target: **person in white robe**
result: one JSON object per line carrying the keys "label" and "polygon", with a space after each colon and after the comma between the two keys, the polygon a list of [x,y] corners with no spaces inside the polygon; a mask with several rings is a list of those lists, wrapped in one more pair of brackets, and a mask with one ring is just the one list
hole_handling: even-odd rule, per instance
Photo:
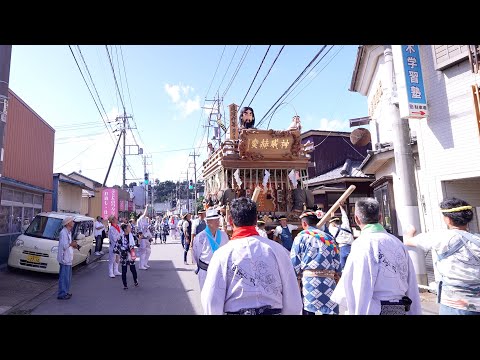
{"label": "person in white robe", "polygon": [[276,314],[293,315],[301,315],[303,305],[295,273],[288,253],[282,245],[260,236],[255,228],[257,217],[257,207],[254,201],[244,196],[233,200],[230,206],[230,223],[233,227],[233,233],[230,241],[215,251],[210,261],[204,285],[201,292],[201,302],[206,315],[272,315]]}
{"label": "person in white robe", "polygon": [[197,264],[197,271],[200,288],[200,291],[203,287],[209,264],[214,252],[218,250],[222,246],[229,242],[229,238],[225,231],[219,229],[220,221],[220,216],[217,209],[213,208],[209,208],[206,212],[205,218],[206,224],[206,228],[196,235],[193,243],[192,254],[196,264]]}
{"label": "person in white robe", "polygon": [[109,243],[109,277],[114,278],[117,276],[121,276],[121,272],[119,270],[119,258],[117,262],[116,254],[114,252],[114,248],[119,238],[123,237],[123,232],[118,224],[118,218],[112,214],[109,218],[110,225],[108,233]]}
{"label": "person in white robe", "polygon": [[331,234],[338,245],[340,250],[340,269],[344,268],[346,261],[351,250],[351,245],[354,240],[352,229],[349,222],[348,215],[341,203],[339,207],[342,215],[341,220],[335,217],[329,220],[329,233]]}
{"label": "person in white robe", "polygon": [[480,234],[474,234],[469,231],[468,224],[474,219],[473,207],[465,201],[457,198],[446,198],[440,204],[440,209],[448,229],[441,230],[424,233],[415,236],[416,230],[412,225],[407,230],[404,237],[404,244],[410,246],[417,246],[425,251],[432,250],[434,262],[434,269],[437,288],[437,300],[440,304],[439,315],[480,315]]}
{"label": "person in white robe", "polygon": [[142,270],[147,270],[150,266],[149,267],[148,262],[151,252],[151,242],[149,241],[151,237],[146,237],[143,233],[139,233],[139,240],[138,238],[139,244],[138,253],[140,258],[139,265],[139,269]]}
{"label": "person in white robe", "polygon": [[361,236],[354,241],[341,278],[330,298],[340,305],[340,310],[345,309],[345,314],[354,315],[422,315],[422,310],[415,270],[407,248],[399,239],[387,232],[379,222],[381,221],[380,208],[378,201],[372,198],[366,198],[357,201],[355,205],[355,221],[361,229]]}
{"label": "person in white robe", "polygon": [[267,238],[268,238],[267,231],[266,233],[265,226],[265,221],[261,220],[257,220],[257,224],[256,229],[260,236]]}

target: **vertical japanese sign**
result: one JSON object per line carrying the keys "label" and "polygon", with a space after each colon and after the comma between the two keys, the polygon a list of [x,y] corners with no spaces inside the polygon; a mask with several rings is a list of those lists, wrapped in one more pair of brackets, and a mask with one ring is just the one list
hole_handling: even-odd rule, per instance
{"label": "vertical japanese sign", "polygon": [[417,45],[401,45],[403,63],[403,67],[405,78],[405,82],[408,101],[409,118],[424,118],[428,116],[428,112],[426,96],[423,82],[423,78],[420,59],[419,46]]}
{"label": "vertical japanese sign", "polygon": [[230,104],[229,106],[230,118],[230,140],[237,140],[239,135],[238,132],[238,121],[237,116],[238,106],[234,104]]}
{"label": "vertical japanese sign", "polygon": [[103,189],[102,192],[102,217],[107,220],[110,215],[115,215],[113,216],[118,217],[118,190],[116,189],[109,188],[107,189]]}

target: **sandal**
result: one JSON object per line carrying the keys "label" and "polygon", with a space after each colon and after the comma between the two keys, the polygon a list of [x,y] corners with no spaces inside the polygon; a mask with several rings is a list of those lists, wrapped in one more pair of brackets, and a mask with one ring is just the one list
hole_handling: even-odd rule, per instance
{"label": "sandal", "polygon": [[137,282],[134,283],[135,287],[136,287],[140,284]]}

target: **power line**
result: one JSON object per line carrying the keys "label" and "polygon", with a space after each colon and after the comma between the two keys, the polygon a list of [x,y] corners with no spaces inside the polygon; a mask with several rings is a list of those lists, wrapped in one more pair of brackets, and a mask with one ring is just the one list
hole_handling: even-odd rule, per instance
{"label": "power line", "polygon": [[224,80],[232,63],[236,53],[239,47],[238,44],[237,46],[232,57],[230,62],[221,81],[216,93],[219,95],[220,88],[223,83]]}
{"label": "power line", "polygon": [[233,75],[222,96],[222,98],[224,98],[229,89],[233,83],[233,82],[238,74],[239,71],[242,66],[245,59],[248,54],[249,50],[250,52],[251,45],[248,45],[245,49],[243,55],[242,53],[242,58],[241,58]]}
{"label": "power line", "polygon": [[[204,113],[205,112],[201,111],[199,120],[198,124],[193,141],[192,147],[194,147],[197,137],[198,131],[202,123],[202,116]],[[218,63],[214,75],[212,79],[212,84],[215,77],[220,63],[223,57],[223,56],[226,46],[225,46]],[[206,130],[206,128],[204,128],[204,132],[201,139],[200,143],[202,143],[205,136]],[[202,108],[205,106],[207,96],[207,94],[204,99],[203,105]],[[210,86],[207,92],[208,93],[209,89],[210,91],[211,83]]]}
{"label": "power line", "polygon": [[[343,48],[345,46],[343,46],[339,48],[339,49],[328,61],[323,68],[318,71],[302,89],[289,101],[291,101],[299,95],[315,78],[323,71],[338,54]],[[333,45],[319,61],[314,67],[318,65],[318,63],[333,49]],[[292,92],[293,94],[294,89],[292,89],[292,91],[286,96],[288,97]]]}
{"label": "power line", "polygon": [[[132,110],[132,119],[135,127],[137,131],[138,136],[144,147],[146,145],[141,136],[137,123],[136,123],[134,114],[133,105],[130,94],[128,82],[124,60],[122,47],[120,45],[120,48],[122,63],[124,71],[126,86],[131,108]],[[132,136],[136,145],[138,145],[138,144],[134,136],[132,130]]]}
{"label": "power line", "polygon": [[262,67],[266,57],[271,47],[271,45],[269,45],[263,58],[259,67],[258,68],[256,73],[248,89],[246,94],[241,103],[239,107],[240,108],[242,107],[243,103],[247,96],[261,68]]}
{"label": "power line", "polygon": [[320,50],[313,58],[300,74],[287,89],[278,99],[272,106],[265,114],[259,122],[257,126],[257,127],[261,124],[278,102],[282,101],[281,100],[285,95],[297,82],[313,63],[323,51],[325,49],[326,45],[324,45]]}
{"label": "power line", "polygon": [[[89,146],[88,147],[84,149],[71,159],[65,163],[58,167],[57,166],[57,170],[58,170],[72,161],[81,155],[86,151],[98,143],[96,142],[95,142]],[[108,129],[107,130],[108,132]]]}
{"label": "power line", "polygon": [[115,143],[115,141],[113,137],[108,128],[107,124],[104,119],[102,114],[96,101],[94,96],[93,95],[82,71],[70,45],[69,44],[69,48],[75,61],[83,79],[91,96],[102,119],[108,132],[114,143]]}
{"label": "power line", "polygon": [[222,52],[221,56],[218,63],[210,84],[206,94],[205,97],[205,98],[208,97],[208,94],[212,85],[218,70],[220,64],[224,54],[225,50],[227,46],[228,45],[225,45]]}
{"label": "power line", "polygon": [[254,95],[250,101],[250,103],[248,104],[249,108],[251,104],[255,98],[258,92],[262,86],[265,80],[268,76],[275,63],[280,55],[285,46],[284,44],[281,49],[279,51],[276,57],[273,62],[264,78],[261,83]]}
{"label": "power line", "polygon": [[[278,111],[281,105],[286,104],[290,104],[287,101],[288,96],[293,93],[293,92],[308,76],[315,68],[326,56],[333,49],[334,45],[332,45],[322,57],[317,61],[313,67],[308,70],[308,72],[304,75],[302,79],[298,81],[295,85],[284,97],[284,101],[278,105],[272,113],[271,113],[269,121],[267,125],[267,129],[269,128],[271,120],[273,119],[273,115]],[[318,73],[313,76],[311,80],[307,83],[305,87],[300,90],[290,101],[290,102],[313,81],[313,79],[326,67],[325,65]],[[326,64],[327,66],[333,58]]]}
{"label": "power line", "polygon": [[118,73],[119,71],[120,84],[122,97],[124,97],[124,93],[123,86],[122,77],[120,69],[120,65],[118,57],[118,49],[116,44],[115,46],[115,50],[117,61]]}
{"label": "power line", "polygon": [[125,108],[125,107],[118,84],[115,73],[112,61],[109,50],[107,45],[105,45],[106,50],[109,60],[111,67],[111,68],[116,86],[123,108],[124,110]]}
{"label": "power line", "polygon": [[93,86],[99,102],[103,111],[104,111],[105,117],[108,121],[108,115],[104,107],[92,77],[86,62],[82,53],[79,45],[77,45],[78,52],[79,52],[85,67],[89,76],[91,82]]}

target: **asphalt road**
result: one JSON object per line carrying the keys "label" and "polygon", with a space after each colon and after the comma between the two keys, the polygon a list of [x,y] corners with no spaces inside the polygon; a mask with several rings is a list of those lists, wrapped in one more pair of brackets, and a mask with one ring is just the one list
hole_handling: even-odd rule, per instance
{"label": "asphalt road", "polygon": [[[103,255],[99,260],[75,270],[73,274],[71,292],[73,296],[68,300],[60,300],[56,299],[57,289],[56,285],[50,288],[44,298],[30,313],[34,315],[156,315],[199,315],[203,313],[200,301],[200,294],[198,280],[194,272],[196,266],[183,264],[183,250],[178,240],[173,240],[169,237],[166,244],[152,244],[152,251],[149,262],[150,268],[146,270],[138,270],[138,261],[136,265],[137,269],[139,286],[134,288],[132,275],[129,270],[127,274],[128,290],[124,290],[120,275],[113,279],[108,276],[108,254]],[[108,245],[104,244],[105,253]],[[189,253],[189,262],[191,258]]]}

